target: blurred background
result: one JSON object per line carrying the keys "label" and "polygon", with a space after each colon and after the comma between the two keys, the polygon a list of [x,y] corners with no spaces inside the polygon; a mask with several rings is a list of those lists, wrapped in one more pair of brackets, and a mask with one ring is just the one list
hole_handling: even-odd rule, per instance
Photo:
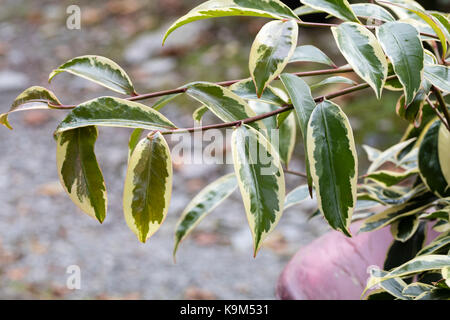
{"label": "blurred background", "polygon": [[[314,200],[286,210],[277,228],[267,240],[256,259],[252,258],[252,242],[240,196],[238,192],[208,216],[180,247],[176,265],[172,259],[173,235],[176,221],[193,196],[208,183],[233,170],[230,165],[175,165],[173,195],[168,217],[159,231],[143,246],[124,223],[121,203],[127,156],[127,146],[130,130],[124,129],[101,128],[96,150],[107,184],[109,203],[108,217],[102,225],[80,212],[71,202],[59,184],[55,161],[55,144],[51,133],[65,116],[64,112],[31,111],[12,115],[10,121],[15,130],[0,129],[0,298],[41,299],[273,299],[277,279],[285,264],[297,250],[328,230],[322,218],[307,219],[315,209]],[[88,81],[66,74],[57,75],[50,86],[47,82],[49,72],[74,56],[90,54],[107,56],[125,68],[140,93],[176,87],[195,80],[216,81],[248,77],[248,56],[253,38],[267,20],[241,17],[214,19],[190,24],[176,31],[162,48],[161,43],[164,32],[174,20],[202,1],[198,0],[90,0],[80,1],[42,0],[0,0],[0,113],[6,112],[17,95],[31,85],[47,86],[66,104],[78,103],[112,93]],[[399,140],[407,123],[395,116],[395,104],[399,94],[386,91],[384,97],[379,101],[368,90],[335,101],[343,104],[355,131],[361,170],[368,165],[360,145],[366,144],[382,149]],[[300,29],[299,44],[313,44],[329,54],[339,66],[346,63],[338,53],[329,30]],[[192,113],[199,105],[191,99],[179,98],[164,108],[163,112],[179,126],[193,126]],[[67,7],[73,3],[81,7],[81,30],[70,30],[66,28]],[[66,288],[67,268],[70,264],[81,267],[81,290],[70,290]],[[304,171],[302,148],[299,141],[291,169]],[[420,1],[428,9],[448,10],[448,0]],[[289,67],[289,71],[304,71],[324,68],[313,64],[295,64]],[[301,178],[288,176],[289,190],[305,182]],[[343,86],[328,86],[324,92],[335,91]],[[206,116],[205,123],[219,122],[215,118]],[[284,1],[296,9],[299,1]],[[321,78],[305,78],[309,83],[319,82]],[[325,19],[319,15],[304,18],[308,20]]]}

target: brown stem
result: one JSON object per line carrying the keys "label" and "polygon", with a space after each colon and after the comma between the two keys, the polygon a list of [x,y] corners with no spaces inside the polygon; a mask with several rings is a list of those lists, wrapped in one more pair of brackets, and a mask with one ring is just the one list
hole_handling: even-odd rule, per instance
{"label": "brown stem", "polygon": [[445,118],[447,122],[447,128],[449,128],[450,124],[450,114],[445,102],[444,98],[440,90],[434,86],[432,86],[432,90],[434,93],[436,97],[440,107],[441,111],[444,115]]}
{"label": "brown stem", "polygon": [[294,171],[286,169],[282,170],[286,173],[293,175],[302,177],[307,178],[307,174],[305,173]]}
{"label": "brown stem", "polygon": [[426,97],[426,100],[427,102],[430,106],[433,109],[440,120],[446,127],[450,132],[450,126],[449,126],[444,118],[432,101],[428,98],[430,97]]}
{"label": "brown stem", "polygon": [[[151,93],[136,95],[129,97],[125,98],[126,100],[133,101],[139,101],[168,95],[180,93],[184,93],[187,89],[186,87],[182,87],[174,89],[166,90]],[[350,67],[337,67],[339,68],[326,69],[310,71],[291,73],[294,75],[301,77],[313,76],[322,75],[328,75],[332,74],[341,73],[353,72],[353,69]],[[218,85],[227,87],[246,79],[240,79],[236,80],[231,80],[215,83]],[[50,103],[49,104],[52,108],[59,109],[72,109],[76,107],[76,105],[54,105]]]}
{"label": "brown stem", "polygon": [[[293,105],[286,105],[278,109],[256,116],[241,120],[223,123],[204,126],[170,130],[161,132],[163,135],[168,134],[189,133],[209,130],[212,129],[218,129],[236,126],[244,124],[248,124],[270,117],[280,114],[293,109]],[[357,91],[365,89],[369,87],[369,84],[363,83],[352,87],[337,91],[327,95],[314,98],[315,102],[320,102],[326,99],[332,99],[344,95]],[[387,78],[390,79],[396,76],[391,76]]]}

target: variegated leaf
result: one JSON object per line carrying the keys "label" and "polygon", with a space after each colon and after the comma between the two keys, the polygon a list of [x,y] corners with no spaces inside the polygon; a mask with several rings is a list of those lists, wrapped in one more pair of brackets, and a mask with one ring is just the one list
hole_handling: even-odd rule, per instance
{"label": "variegated leaf", "polygon": [[446,252],[450,246],[450,232],[448,232],[444,234],[435,239],[430,243],[426,246],[421,249],[417,254],[417,256],[433,254],[435,254],[442,250]]}
{"label": "variegated leaf", "polygon": [[351,4],[350,6],[356,16],[361,17],[368,19],[375,19],[386,22],[391,21],[395,21],[395,19],[387,10],[382,7],[372,3],[359,3],[355,4]]}
{"label": "variegated leaf", "polygon": [[417,230],[419,226],[419,219],[418,215],[411,215],[398,220],[391,224],[391,233],[395,240],[399,241],[404,243],[412,237]]}
{"label": "variegated leaf", "polygon": [[364,177],[371,180],[375,181],[383,186],[387,187],[395,185],[408,178],[418,173],[418,169],[412,169],[405,171],[401,172],[393,171],[381,170],[372,172],[365,176]]}
{"label": "variegated leaf", "polygon": [[135,147],[130,157],[127,172],[124,189],[123,199],[124,215],[127,224],[141,242],[145,243],[147,239],[157,231],[166,217],[170,202],[172,187],[172,167],[170,151],[168,146],[160,132],[154,132],[147,137],[141,140]]}
{"label": "variegated leaf", "polygon": [[356,186],[358,174],[358,163],[352,130],[347,117],[338,105],[326,100],[316,106],[310,117],[307,132],[307,150],[311,173],[316,191],[319,208],[332,228],[342,231],[346,236],[350,236],[349,227],[356,202],[357,191]]}
{"label": "variegated leaf", "polygon": [[441,90],[445,92],[450,93],[450,69],[448,66],[436,65],[426,65],[424,71],[424,77],[429,81],[436,87]]}
{"label": "variegated leaf", "polygon": [[[246,101],[228,89],[212,83],[202,82],[197,82],[187,85],[186,93],[190,96],[203,104],[218,117],[225,122],[229,122],[241,120],[257,115],[248,105]],[[251,123],[252,127],[258,130],[264,129],[264,124],[260,121]]]}
{"label": "variegated leaf", "polygon": [[280,96],[278,91],[270,86],[268,86],[261,96],[262,97],[258,98],[254,81],[251,79],[245,79],[234,84],[229,88],[232,92],[244,99],[249,100],[258,100],[263,102],[280,106],[286,105],[289,102],[284,100],[285,97]]}
{"label": "variegated leaf", "polygon": [[274,229],[282,215],[284,205],[285,193],[285,187],[284,174],[278,154],[267,139],[259,132],[252,128],[246,125],[242,125],[234,130],[232,137],[232,150],[235,170],[244,204],[248,220],[254,241],[254,255],[256,255],[265,237]]}
{"label": "variegated leaf", "polygon": [[404,288],[402,294],[405,296],[413,297],[414,298],[420,295],[433,289],[434,287],[430,285],[422,283],[416,282],[408,285]]}
{"label": "variegated leaf", "polygon": [[392,63],[395,72],[404,89],[406,104],[408,105],[412,102],[418,91],[421,85],[424,66],[424,57],[423,46],[419,36],[418,30],[409,24],[401,22],[388,22],[377,28],[376,33],[382,47]]}
{"label": "variegated leaf", "polygon": [[54,94],[54,93],[43,87],[38,86],[34,86],[27,89],[19,95],[15,99],[9,111],[3,114],[0,114],[0,123],[6,126],[7,128],[12,129],[12,128],[8,121],[8,115],[14,112],[21,111],[40,109],[50,109],[49,103],[55,105],[59,105],[61,104],[58,99]]}
{"label": "variegated leaf", "polygon": [[292,20],[286,21],[272,21],[263,26],[254,41],[250,52],[249,65],[250,73],[255,83],[257,97],[261,97],[266,87],[276,78],[281,74],[295,50],[297,44],[298,34],[298,26],[296,21]]}
{"label": "variegated leaf", "polygon": [[449,186],[450,182],[450,133],[442,123],[438,120],[434,121],[426,131],[426,133],[420,146],[418,158],[420,174],[424,183],[425,183],[430,190],[440,197],[446,197],[450,196],[450,190]]}
{"label": "variegated leaf", "polygon": [[300,2],[312,8],[326,12],[332,15],[345,21],[359,22],[359,21],[349,4],[347,0],[300,0]]}
{"label": "variegated leaf", "polygon": [[67,72],[92,81],[112,90],[127,95],[136,95],[133,85],[129,77],[121,67],[113,61],[104,57],[92,55],[88,55],[77,57],[65,63],[53,71],[52,72],[49,77],[49,82],[58,74],[62,72]]}
{"label": "variegated leaf", "polygon": [[220,178],[207,186],[196,195],[184,210],[177,224],[175,234],[175,243],[173,252],[174,258],[178,249],[179,245],[194,229],[206,216],[234,192],[238,186],[235,174],[233,173]]}
{"label": "variegated leaf", "polygon": [[382,151],[367,145],[364,145],[362,146],[366,153],[367,153],[368,159],[371,162],[375,161],[380,155],[381,155]]}
{"label": "variegated leaf", "polygon": [[417,197],[410,201],[406,203],[392,206],[381,212],[366,219],[360,229],[363,232],[372,231],[380,229],[385,226],[401,218],[421,213],[427,208],[430,207],[433,199],[428,199],[428,194]]}
{"label": "variegated leaf", "polygon": [[[289,164],[295,146],[296,138],[296,124],[294,115],[290,114],[286,120],[278,126],[276,117],[271,117],[261,120],[264,124],[267,130],[267,135],[268,139],[277,150],[282,161],[287,165]],[[277,109],[276,106],[261,102],[255,101],[251,101],[248,103],[258,116],[259,115],[273,111]]]}
{"label": "variegated leaf", "polygon": [[[391,278],[393,279],[388,279],[380,283],[379,282],[379,286],[391,295],[398,299],[403,300],[410,300],[410,298],[403,295],[403,291],[406,287],[407,286],[406,282],[399,278]],[[386,276],[388,272],[375,268],[371,268],[370,273],[371,277],[381,277]]]}
{"label": "variegated leaf", "polygon": [[414,141],[416,140],[415,138],[411,138],[411,139],[401,142],[389,148],[384,151],[374,160],[367,171],[369,173],[371,173],[378,169],[380,166],[387,162],[391,162],[396,163],[397,157],[400,151],[401,151],[408,146]]}
{"label": "variegated leaf", "polygon": [[389,6],[391,8],[395,6],[395,7],[399,7],[407,10],[417,15],[431,27],[435,33],[439,38],[442,46],[444,55],[447,51],[447,42],[446,37],[438,22],[437,22],[433,16],[429,15],[426,11],[416,7],[410,6],[404,6],[401,4],[397,4],[399,3],[389,5],[388,3],[384,2],[384,4]]}
{"label": "variegated leaf", "polygon": [[62,185],[73,202],[85,213],[102,223],[106,217],[107,203],[106,189],[102,173],[97,162],[94,150],[94,146],[98,135],[96,127],[89,126],[64,132],[56,135],[57,151],[57,164],[59,177]]}
{"label": "variegated leaf", "polygon": [[301,62],[313,62],[323,64],[334,67],[337,67],[332,60],[322,51],[316,47],[311,45],[303,45],[297,47],[291,57],[288,63]]}
{"label": "variegated leaf", "polygon": [[370,288],[380,283],[385,280],[400,277],[408,276],[413,274],[431,270],[438,270],[444,267],[448,267],[450,264],[450,256],[442,255],[428,255],[426,256],[421,256],[417,257],[394,269],[385,275],[381,277],[375,277],[371,276],[368,281],[366,289]]}
{"label": "variegated leaf", "polygon": [[178,28],[188,23],[204,19],[229,16],[249,16],[264,17],[278,19],[298,19],[295,13],[287,6],[278,0],[209,0],[196,7],[173,23],[165,34],[163,43],[171,33]]}
{"label": "variegated leaf", "polygon": [[71,111],[63,121],[59,125],[56,130],[57,133],[69,130],[76,128],[94,125],[118,127],[139,128],[151,130],[164,130],[176,128],[174,124],[164,116],[157,111],[142,104],[114,97],[100,97],[81,104]]}
{"label": "variegated leaf", "polygon": [[205,113],[209,110],[208,107],[207,107],[203,105],[195,110],[192,116],[193,116],[194,121],[198,122],[196,123],[201,123],[202,121],[202,119]]}
{"label": "variegated leaf", "polygon": [[378,98],[380,98],[387,77],[388,67],[387,61],[380,45],[374,35],[365,27],[353,22],[347,22],[336,27],[332,27],[332,31],[336,42],[341,52],[357,74],[373,88]]}

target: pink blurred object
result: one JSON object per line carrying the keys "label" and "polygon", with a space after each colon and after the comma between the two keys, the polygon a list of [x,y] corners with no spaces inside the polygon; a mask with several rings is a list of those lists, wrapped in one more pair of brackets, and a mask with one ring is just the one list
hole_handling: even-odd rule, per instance
{"label": "pink blurred object", "polygon": [[[285,268],[278,281],[276,294],[279,299],[294,300],[353,300],[360,299],[368,278],[368,267],[374,265],[382,269],[387,251],[393,240],[389,227],[371,232],[358,232],[361,223],[356,223],[351,226],[352,238],[348,238],[338,231],[331,231],[298,251]],[[437,234],[429,229],[428,238],[434,238]]]}

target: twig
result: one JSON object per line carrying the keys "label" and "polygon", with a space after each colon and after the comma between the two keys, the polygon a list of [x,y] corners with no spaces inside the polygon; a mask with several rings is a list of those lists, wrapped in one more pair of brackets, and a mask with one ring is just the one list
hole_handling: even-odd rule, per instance
{"label": "twig", "polygon": [[443,113],[447,123],[447,127],[449,130],[450,132],[450,114],[447,107],[443,96],[440,90],[434,86],[432,86],[432,90],[434,93],[437,99],[440,108],[442,113]]}

